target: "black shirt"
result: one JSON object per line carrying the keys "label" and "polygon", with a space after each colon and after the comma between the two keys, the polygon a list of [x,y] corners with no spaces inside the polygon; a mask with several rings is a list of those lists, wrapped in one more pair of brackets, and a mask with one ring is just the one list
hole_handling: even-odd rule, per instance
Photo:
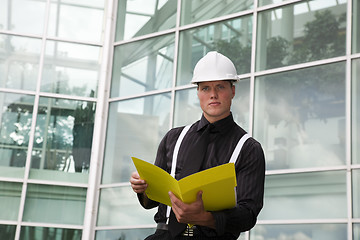
{"label": "black shirt", "polygon": [[[263,150],[259,142],[250,137],[244,144],[242,149],[235,164],[237,183],[237,206],[231,209],[220,211],[212,212],[214,218],[216,223],[216,230],[201,226],[199,228],[208,236],[221,236],[225,234],[230,234],[237,238],[241,232],[249,230],[255,225],[257,217],[263,205],[264,184],[265,172],[265,162]],[[239,140],[247,132],[234,122],[231,113],[229,116],[212,124],[213,128],[211,129],[209,142],[202,169],[206,169],[223,164],[228,163],[233,152]],[[170,130],[164,137],[159,145],[155,164],[170,173],[175,144],[184,126]],[[188,151],[195,139],[199,137],[209,123],[203,115],[202,118],[191,126],[183,140],[179,150],[175,177],[177,180],[183,167]],[[159,205],[159,209],[155,217],[156,222],[166,222],[166,206],[152,201],[144,202],[140,201],[145,208],[150,208]]]}

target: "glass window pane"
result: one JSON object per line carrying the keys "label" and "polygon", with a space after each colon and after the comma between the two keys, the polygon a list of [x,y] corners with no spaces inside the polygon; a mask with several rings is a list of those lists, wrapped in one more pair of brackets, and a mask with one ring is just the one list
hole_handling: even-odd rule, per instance
{"label": "glass window pane", "polygon": [[259,6],[263,6],[275,3],[283,2],[285,0],[258,0],[258,4]]}
{"label": "glass window pane", "polygon": [[360,224],[354,224],[353,227],[353,238],[354,240],[356,239],[360,239]]}
{"label": "glass window pane", "polygon": [[259,215],[259,219],[266,220],[320,219],[343,218],[347,218],[346,179],[346,171],[333,171],[331,172],[322,172],[304,173],[277,175],[268,175],[265,185],[265,199],[264,197],[265,206]]}
{"label": "glass window pane", "polygon": [[95,240],[99,240],[118,239],[118,240],[127,239],[131,240],[132,239],[144,239],[151,234],[155,232],[155,229],[151,228],[140,228],[135,229],[129,229],[109,230],[102,230],[96,231],[96,235]]}
{"label": "glass window pane", "polygon": [[95,103],[91,102],[41,97],[39,103],[38,115],[31,163],[30,178],[86,183],[87,182],[91,151],[94,123],[95,107]]}
{"label": "glass window pane", "polygon": [[353,217],[356,218],[360,218],[360,205],[359,207],[360,199],[360,169],[356,169],[358,170],[353,170],[353,182],[352,186],[353,192]]}
{"label": "glass window pane", "polygon": [[[97,226],[132,226],[148,224],[154,224],[153,217],[157,211],[157,207],[151,210],[146,210],[142,207],[138,201],[137,196],[130,187],[126,186],[127,187],[110,188],[102,189],[100,196],[98,219]],[[134,239],[133,237],[128,239]]]}
{"label": "glass window pane", "polygon": [[60,186],[42,185],[28,184],[23,217],[23,221],[46,223],[68,224],[81,225],[83,224],[86,198],[86,188],[64,187]]}
{"label": "glass window pane", "polygon": [[16,225],[0,225],[0,239],[15,239],[15,237]]}
{"label": "glass window pane", "polygon": [[2,109],[0,119],[0,177],[15,177],[22,178],[24,173],[24,169],[26,158],[29,141],[29,137],[32,120],[32,116],[34,100],[34,96],[8,93],[0,93],[0,109]]}
{"label": "glass window pane", "polygon": [[20,240],[25,240],[46,239],[51,239],[58,240],[62,239],[67,240],[81,240],[82,235],[82,231],[77,229],[69,229],[53,228],[39,227],[23,226],[21,229],[20,236]]}
{"label": "glass window pane", "polygon": [[249,114],[250,88],[250,79],[242,79],[242,80],[234,84],[236,92],[235,93],[235,97],[233,98],[231,110],[234,118],[235,122],[241,126],[244,130],[249,131]]}
{"label": "glass window pane", "polygon": [[44,26],[44,21],[46,6],[46,0],[2,0],[0,3],[0,30],[6,30],[30,34],[42,34]]}
{"label": "glass window pane", "polygon": [[[4,182],[0,182],[0,219],[3,220],[11,220],[16,221],[18,218],[18,212],[20,204],[20,199],[22,188],[22,184],[20,183]],[[9,239],[7,238],[2,238],[1,235],[3,225],[0,225],[0,239]]]}
{"label": "glass window pane", "polygon": [[260,77],[255,79],[255,97],[254,136],[262,145],[266,154],[267,170],[277,169],[336,166],[345,164],[345,124],[346,120],[345,111],[345,62],[330,64]]}
{"label": "glass window pane", "polygon": [[[318,0],[316,4],[316,5],[320,5],[322,7],[326,6],[327,7],[332,6],[336,6],[337,4],[346,3],[347,0]],[[259,6],[263,6],[265,5],[278,3],[286,1],[287,0],[259,0]]]}
{"label": "glass window pane", "polygon": [[0,81],[0,87],[27,90],[35,90],[38,76],[41,46],[41,40],[39,39],[30,38],[7,35],[0,34]]}
{"label": "glass window pane", "polygon": [[118,182],[128,182],[132,171],[136,171],[134,165],[131,159],[132,156],[154,163],[158,146],[162,138],[166,133],[169,128],[169,123],[171,96],[169,93],[111,103],[109,109],[109,113],[105,151],[104,164],[102,178],[103,184]]}
{"label": "glass window pane", "polygon": [[346,224],[289,224],[284,225],[256,225],[250,233],[250,239],[269,239],[294,240],[334,240],[347,239],[347,228]]}
{"label": "glass window pane", "polygon": [[82,232],[81,230],[77,229],[72,229],[54,228],[38,227],[34,227],[24,226],[26,227],[21,227],[20,238],[20,240],[25,240],[46,239],[56,239],[77,240],[81,240]]}
{"label": "glass window pane", "polygon": [[179,46],[179,57],[177,77],[177,85],[185,85],[190,84],[194,67],[198,60],[204,56],[208,51],[216,50],[231,59],[237,69],[237,73],[241,74],[250,72],[252,31],[252,15],[221,22],[214,24],[183,31],[180,33]]}
{"label": "glass window pane", "polygon": [[212,0],[208,1],[198,0],[182,0],[181,17],[181,25],[185,25],[210,19],[223,16],[245,10],[251,9],[253,6],[253,1],[241,0],[230,0],[226,1],[220,0]]}
{"label": "glass window pane", "polygon": [[44,63],[44,69],[41,84],[41,91],[71,95],[93,97],[97,95],[97,90],[98,80],[100,73],[100,49],[101,48],[87,45],[51,41],[47,41],[46,50],[46,55]]}
{"label": "glass window pane", "polygon": [[174,34],[158,37],[157,37],[122,45],[115,47],[114,65],[112,78],[111,97],[126,96],[154,90],[158,90],[168,88],[172,85],[173,73],[174,51]]}
{"label": "glass window pane", "polygon": [[196,88],[191,88],[189,89],[188,89],[176,91],[175,101],[174,114],[174,127],[177,127],[186,125],[191,124],[195,122],[201,118],[202,112],[197,95],[197,91]]}
{"label": "glass window pane", "polygon": [[359,53],[360,51],[360,2],[357,0],[353,0],[353,4],[352,9],[353,12],[352,17],[353,17],[352,24],[352,48],[353,46],[352,52],[355,53]]}
{"label": "glass window pane", "polygon": [[175,27],[176,20],[177,6],[177,0],[164,0],[160,1],[150,0],[123,0],[118,2],[117,18],[116,37],[116,41],[124,40],[144,35],[151,33],[169,29]]}
{"label": "glass window pane", "polygon": [[352,150],[352,162],[355,164],[360,164],[360,59],[359,59],[352,61],[352,145],[353,143]]}
{"label": "glass window pane", "polygon": [[50,13],[48,34],[53,37],[58,37],[81,41],[100,42],[103,38],[103,32],[105,24],[103,24],[104,16],[104,0],[80,1],[69,0],[65,1],[61,0],[51,0],[51,6]]}
{"label": "glass window pane", "polygon": [[256,62],[256,70],[263,70],[323,59],[345,55],[346,41],[346,14],[347,4],[344,2],[338,4],[334,1],[315,0],[307,2],[307,1],[296,4],[259,13],[258,24],[258,34]]}

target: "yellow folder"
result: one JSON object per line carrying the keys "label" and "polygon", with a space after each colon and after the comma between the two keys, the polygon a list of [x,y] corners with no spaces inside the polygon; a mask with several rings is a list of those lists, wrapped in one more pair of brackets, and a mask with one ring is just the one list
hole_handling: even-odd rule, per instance
{"label": "yellow folder", "polygon": [[148,186],[146,193],[149,198],[155,201],[171,206],[171,202],[168,193],[170,191],[174,193],[181,200],[186,203],[191,203],[195,201],[197,194],[200,190],[203,191],[202,199],[203,199],[205,211],[215,211],[227,209],[234,207],[236,204],[235,190],[236,184],[236,179],[234,163],[229,163],[201,171],[188,176],[178,181],[175,179],[168,173],[162,169],[152,164],[137,158],[132,157],[135,166],[141,178],[147,182]]}

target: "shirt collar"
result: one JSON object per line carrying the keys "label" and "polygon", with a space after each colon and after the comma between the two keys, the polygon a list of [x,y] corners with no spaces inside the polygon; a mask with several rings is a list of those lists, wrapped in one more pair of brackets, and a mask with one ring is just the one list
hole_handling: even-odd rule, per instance
{"label": "shirt collar", "polygon": [[[230,115],[220,120],[213,123],[212,122],[213,128],[211,131],[212,132],[219,132],[223,133],[225,132],[232,127],[235,122],[234,123],[233,117],[231,112]],[[199,131],[205,127],[209,124],[210,124],[208,120],[202,115],[198,125],[197,131]]]}

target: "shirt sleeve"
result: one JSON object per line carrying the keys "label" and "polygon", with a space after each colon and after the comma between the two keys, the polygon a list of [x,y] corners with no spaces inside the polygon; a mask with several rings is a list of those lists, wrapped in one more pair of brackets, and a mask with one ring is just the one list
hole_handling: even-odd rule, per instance
{"label": "shirt sleeve", "polygon": [[212,212],[214,219],[215,217],[217,235],[222,235],[226,232],[236,235],[240,234],[242,232],[250,230],[256,223],[258,215],[263,206],[264,185],[265,175],[265,157],[261,145],[254,139],[250,138],[245,144],[236,163],[237,189],[237,206],[232,209],[221,211]]}
{"label": "shirt sleeve", "polygon": [[[168,134],[166,134],[161,141],[158,147],[157,154],[155,162],[155,166],[156,165],[166,170],[166,164],[165,160],[166,152],[166,141]],[[160,204],[159,203],[148,198],[145,193],[141,194],[137,194],[138,199],[141,205],[146,209],[150,209],[158,206]]]}
{"label": "shirt sleeve", "polygon": [[[169,166],[168,165],[168,160],[170,156],[172,156],[173,149],[177,138],[180,133],[182,128],[177,128],[169,131],[163,138],[160,143],[158,147],[156,158],[154,164],[159,167],[165,170],[166,171],[168,171]],[[150,199],[144,194],[138,194],[138,199],[141,205],[146,209],[150,209],[159,206],[159,203]]]}

